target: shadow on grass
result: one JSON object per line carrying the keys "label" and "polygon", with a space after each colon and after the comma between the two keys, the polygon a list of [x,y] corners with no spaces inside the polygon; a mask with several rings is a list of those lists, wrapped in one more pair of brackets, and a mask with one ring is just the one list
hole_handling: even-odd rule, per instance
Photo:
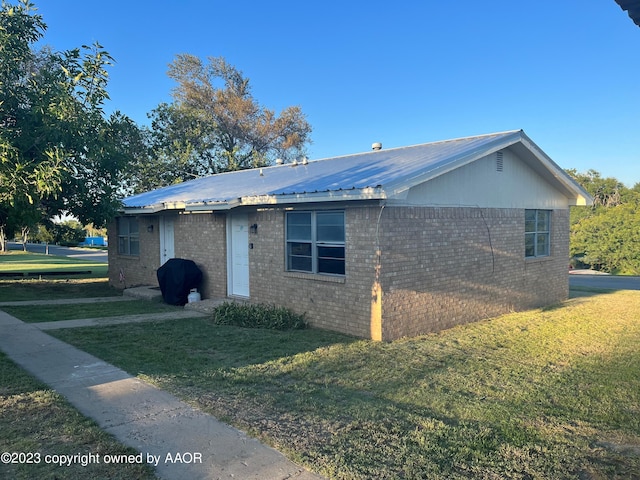
{"label": "shadow on grass", "polygon": [[97,328],[93,327],[54,331],[51,334],[125,370],[132,375],[142,374],[152,377],[168,375],[180,377],[196,374],[212,377],[212,372],[221,372],[226,369],[234,369],[250,365],[263,364],[338,343],[347,344],[358,339],[332,332],[314,329],[279,331],[216,325],[208,318],[191,319],[133,324]]}
{"label": "shadow on grass", "polygon": [[[575,363],[540,361],[534,353],[529,358],[500,344],[476,347],[434,337],[421,340],[409,340],[385,345],[366,342],[335,345],[314,358],[289,359],[285,366],[258,365],[229,373],[228,382],[235,383],[235,395],[227,395],[226,389],[192,389],[193,398],[202,406],[279,447],[304,453],[302,458],[317,467],[332,462],[332,468],[321,473],[338,478],[638,478],[640,455],[627,455],[615,450],[640,443],[640,423],[635,412],[639,399],[638,368],[624,369],[630,362],[640,366],[640,355],[623,349],[614,354],[579,356]],[[188,391],[178,378],[168,380],[176,390]],[[602,440],[615,446],[604,450],[596,445]]]}
{"label": "shadow on grass", "polygon": [[18,301],[50,299],[75,298],[104,297],[121,296],[122,292],[108,285],[108,281],[104,278],[88,278],[86,279],[67,279],[45,280],[32,279],[16,280],[0,280],[0,302],[9,301]]}
{"label": "shadow on grass", "polygon": [[[631,478],[640,470],[640,457],[624,455],[598,444],[629,445],[639,440],[638,402],[639,357],[633,305],[621,313],[612,311],[635,298],[634,294],[620,293],[620,301],[607,293],[601,297],[600,306],[569,301],[565,315],[526,313],[461,327],[439,334],[387,343],[366,341],[318,330],[279,332],[218,326],[206,319],[153,324],[57,331],[55,336],[162,387],[288,453],[294,459],[332,478]],[[605,322],[606,314],[621,321]]]}

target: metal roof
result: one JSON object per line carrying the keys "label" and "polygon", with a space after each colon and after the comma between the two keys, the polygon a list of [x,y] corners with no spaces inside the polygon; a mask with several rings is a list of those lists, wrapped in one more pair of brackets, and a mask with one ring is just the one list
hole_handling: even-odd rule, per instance
{"label": "metal roof", "polygon": [[636,25],[640,26],[640,0],[616,0],[616,2],[623,10],[627,11],[628,15],[633,20]]}
{"label": "metal roof", "polygon": [[125,213],[152,213],[164,210],[183,209],[188,211],[228,209],[243,205],[268,205],[288,203],[372,199],[377,200],[399,198],[411,187],[502,149],[518,144],[524,147],[523,152],[532,158],[532,166],[572,197],[577,197],[585,193],[564,171],[554,163],[520,130],[450,140],[317,160],[306,163],[288,164],[217,174],[162,188],[127,198],[123,201]]}

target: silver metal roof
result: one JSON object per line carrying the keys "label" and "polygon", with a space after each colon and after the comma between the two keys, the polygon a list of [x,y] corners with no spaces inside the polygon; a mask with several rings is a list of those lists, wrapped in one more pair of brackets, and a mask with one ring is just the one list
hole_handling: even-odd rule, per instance
{"label": "silver metal roof", "polygon": [[200,210],[222,210],[244,205],[269,205],[285,203],[398,198],[411,187],[502,149],[518,144],[523,147],[522,152],[532,157],[533,167],[571,195],[576,196],[586,193],[554,163],[520,130],[485,135],[462,138],[418,145],[323,159],[295,165],[289,164],[224,173],[193,180],[129,197],[124,200],[124,212],[129,213],[152,213],[169,209]]}

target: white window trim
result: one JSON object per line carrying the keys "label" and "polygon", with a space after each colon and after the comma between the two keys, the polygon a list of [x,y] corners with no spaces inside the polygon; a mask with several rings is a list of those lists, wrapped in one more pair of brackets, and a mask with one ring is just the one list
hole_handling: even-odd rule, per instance
{"label": "white window trim", "polygon": [[[526,248],[526,239],[525,242],[525,259],[538,259],[551,256],[551,235],[552,211],[544,209],[525,209],[525,236],[533,234],[534,242],[533,240],[534,255],[527,255]],[[526,213],[529,211],[534,211],[536,215],[535,222],[536,227],[534,231],[526,232]],[[547,212],[548,215],[547,230],[538,230],[538,213],[542,211]],[[547,241],[548,251],[539,255],[538,248],[538,235],[546,235]]]}
{"label": "white window trim", "polygon": [[[133,257],[139,257],[140,240],[139,231],[139,221],[137,217],[128,217],[119,217],[116,222],[118,240],[117,243],[117,251],[118,255]],[[138,253],[131,253],[131,243],[132,238],[136,238],[138,245]],[[127,234],[121,234],[121,222],[125,220],[128,224],[129,230]],[[132,234],[131,231],[131,223],[134,222],[138,225],[138,231]],[[121,239],[124,239],[125,249],[127,251],[122,251],[120,247],[121,245]]]}
{"label": "white window trim", "polygon": [[[325,245],[335,247],[341,247],[345,249],[345,258],[346,256],[346,223],[344,210],[295,210],[290,212],[286,212],[284,225],[285,229],[285,272],[292,273],[296,273],[308,275],[321,275],[342,278],[344,278],[346,273],[346,257],[343,261],[345,265],[345,273],[337,273],[319,272],[318,263],[318,246]],[[321,242],[317,241],[317,213],[341,213],[343,216],[343,222],[345,233],[345,240],[342,242]],[[291,213],[307,213],[311,214],[311,240],[289,240],[288,235],[288,215]],[[311,243],[311,248],[312,270],[298,270],[289,268],[289,243]]]}

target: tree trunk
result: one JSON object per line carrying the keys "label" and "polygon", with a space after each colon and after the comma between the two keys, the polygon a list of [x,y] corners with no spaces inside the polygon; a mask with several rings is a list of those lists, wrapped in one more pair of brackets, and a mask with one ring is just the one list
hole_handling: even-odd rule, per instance
{"label": "tree trunk", "polygon": [[29,227],[22,227],[21,232],[21,238],[23,247],[23,251],[26,252],[27,250],[27,242],[30,231]]}
{"label": "tree trunk", "polygon": [[5,228],[4,225],[0,225],[0,253],[6,253],[7,249],[6,242]]}

